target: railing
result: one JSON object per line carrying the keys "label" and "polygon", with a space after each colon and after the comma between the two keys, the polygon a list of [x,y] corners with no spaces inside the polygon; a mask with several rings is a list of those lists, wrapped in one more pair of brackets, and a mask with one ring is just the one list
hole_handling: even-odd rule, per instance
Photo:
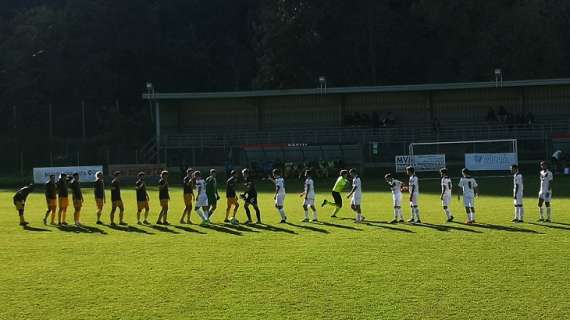
{"label": "railing", "polygon": [[554,132],[570,132],[570,122],[566,119],[560,119],[534,125],[530,127],[515,127],[509,128],[505,125],[483,123],[482,125],[473,125],[472,122],[466,123],[455,122],[451,125],[446,125],[435,131],[431,125],[416,125],[382,128],[365,128],[351,127],[347,128],[281,129],[262,131],[235,129],[222,132],[217,131],[203,132],[188,132],[164,135],[161,140],[161,146],[168,148],[206,147],[226,147],[256,144],[286,144],[295,143],[318,144],[342,144],[367,143],[373,141],[383,143],[398,143],[469,140],[511,138],[522,140],[545,140]]}

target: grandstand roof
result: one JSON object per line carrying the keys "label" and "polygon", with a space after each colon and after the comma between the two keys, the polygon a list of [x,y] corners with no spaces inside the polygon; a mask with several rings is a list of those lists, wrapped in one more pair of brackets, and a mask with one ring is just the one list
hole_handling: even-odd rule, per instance
{"label": "grandstand roof", "polygon": [[[496,82],[493,81],[489,82],[440,83],[432,84],[390,85],[380,86],[331,87],[326,90],[326,94],[380,93],[417,92],[470,89],[475,89],[496,88]],[[205,92],[191,93],[157,93],[151,94],[145,92],[142,96],[143,99],[162,100],[183,100],[206,99],[241,98],[310,95],[320,94],[320,88],[311,88],[309,89],[266,90],[248,91]],[[561,79],[547,79],[504,81],[502,87],[507,88],[564,85],[570,85],[570,78],[563,78]]]}

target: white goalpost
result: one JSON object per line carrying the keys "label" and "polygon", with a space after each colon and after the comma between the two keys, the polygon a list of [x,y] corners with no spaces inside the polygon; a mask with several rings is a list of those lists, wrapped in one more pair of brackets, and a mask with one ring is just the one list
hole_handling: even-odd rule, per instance
{"label": "white goalpost", "polygon": [[414,166],[417,171],[438,171],[439,169],[448,165],[462,165],[466,168],[472,171],[503,171],[510,170],[511,165],[518,164],[518,143],[516,139],[498,139],[496,140],[451,141],[419,143],[411,143],[409,146],[409,155],[396,156],[396,170],[401,172],[405,166],[410,165]]}

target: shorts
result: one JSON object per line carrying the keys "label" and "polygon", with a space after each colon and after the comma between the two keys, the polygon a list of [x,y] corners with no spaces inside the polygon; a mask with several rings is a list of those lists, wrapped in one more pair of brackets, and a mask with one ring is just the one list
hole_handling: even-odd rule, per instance
{"label": "shorts", "polygon": [[464,203],[464,207],[469,208],[474,208],[475,206],[475,201],[474,196],[471,195],[467,196],[464,195],[463,198]]}
{"label": "shorts", "polygon": [[123,200],[115,200],[113,201],[112,202],[112,206],[113,208],[117,208],[124,209],[124,205],[122,201]]}
{"label": "shorts", "polygon": [[208,197],[205,195],[199,195],[196,200],[195,206],[196,208],[203,207],[207,207],[209,206]]}
{"label": "shorts", "polygon": [[160,206],[163,208],[168,208],[169,200],[170,199],[159,199],[160,201]]}
{"label": "shorts", "polygon": [[217,198],[215,194],[213,195],[209,195],[207,196],[208,200],[208,204],[211,205],[217,205]]}
{"label": "shorts", "polygon": [[277,194],[276,198],[275,199],[275,205],[278,206],[282,206],[280,207],[284,206],[285,194]]}
{"label": "shorts", "polygon": [[234,197],[228,197],[227,200],[227,207],[235,206],[235,207],[239,206],[238,199],[238,197],[236,196]]}
{"label": "shorts", "polygon": [[186,207],[192,207],[193,201],[193,194],[191,193],[184,193],[183,197],[184,199],[184,203]]}
{"label": "shorts", "polygon": [[59,197],[58,200],[58,205],[60,209],[67,209],[69,205],[69,201],[68,197]]}
{"label": "shorts", "polygon": [[148,201],[144,200],[146,201],[137,201],[137,210],[140,211],[144,209],[145,210],[149,210],[149,205]]}
{"label": "shorts", "polygon": [[95,200],[97,208],[100,210],[103,209],[104,201],[104,199],[102,198],[96,198]]}
{"label": "shorts", "polygon": [[306,206],[314,206],[315,204],[315,199],[313,198],[305,198],[303,205]]}
{"label": "shorts", "polygon": [[46,199],[47,206],[49,209],[53,209],[57,208],[57,199],[55,198],[53,199]]}
{"label": "shorts", "polygon": [[515,206],[522,206],[523,204],[523,194],[521,193],[517,193],[514,197],[513,202]]}
{"label": "shorts", "polygon": [[250,204],[256,206],[257,206],[258,202],[257,199],[257,195],[253,196],[247,196],[245,200],[246,205],[247,204]]}
{"label": "shorts", "polygon": [[411,199],[410,204],[411,207],[417,207],[419,203],[419,194],[415,193],[411,195]]}
{"label": "shorts", "polygon": [[81,209],[83,204],[83,200],[76,200],[74,199],[73,201],[73,205],[76,210],[77,210]]}
{"label": "shorts", "polygon": [[16,208],[18,211],[23,210],[24,210],[25,204],[23,201],[20,201],[14,200],[14,204]]}
{"label": "shorts", "polygon": [[544,201],[545,202],[551,202],[552,197],[552,193],[550,192],[540,192],[538,196],[539,199]]}
{"label": "shorts", "polygon": [[342,207],[343,202],[341,194],[338,192],[333,191],[332,194],[332,196],[337,207]]}
{"label": "shorts", "polygon": [[442,202],[442,206],[444,207],[448,207],[450,205],[452,196],[451,195],[450,193],[446,193],[443,195]]}
{"label": "shorts", "polygon": [[351,205],[354,206],[360,206],[361,204],[361,200],[362,196],[359,192],[358,194],[354,193],[351,199]]}
{"label": "shorts", "polygon": [[393,206],[396,207],[401,207],[402,194],[401,193],[397,193],[392,195],[393,197]]}

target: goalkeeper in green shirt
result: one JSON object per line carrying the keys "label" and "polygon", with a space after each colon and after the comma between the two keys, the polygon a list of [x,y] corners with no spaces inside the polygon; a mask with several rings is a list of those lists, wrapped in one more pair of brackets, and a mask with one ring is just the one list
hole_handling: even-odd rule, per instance
{"label": "goalkeeper in green shirt", "polygon": [[334,200],[333,202],[326,200],[323,201],[321,205],[323,207],[327,205],[335,207],[331,217],[335,217],[342,207],[342,198],[341,194],[345,189],[349,182],[347,178],[348,174],[348,170],[341,170],[339,176],[336,181],[333,187],[332,192],[332,196]]}

